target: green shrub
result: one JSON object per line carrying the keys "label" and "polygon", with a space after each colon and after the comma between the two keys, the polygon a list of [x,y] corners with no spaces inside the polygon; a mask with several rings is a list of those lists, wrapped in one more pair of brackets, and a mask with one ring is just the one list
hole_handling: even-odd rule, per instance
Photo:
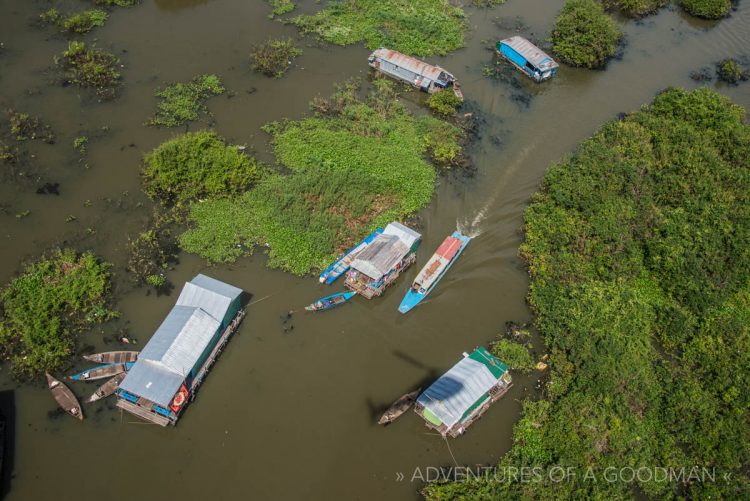
{"label": "green shrub", "polygon": [[743,70],[739,63],[734,59],[724,59],[718,63],[716,72],[719,79],[727,83],[735,85],[742,81],[748,80],[750,77],[750,72]]}
{"label": "green shrub", "polygon": [[551,35],[553,50],[562,62],[575,66],[580,66],[588,68],[598,68],[604,66],[609,58],[615,55],[622,36],[621,30],[610,16],[605,13],[601,5],[593,0],[566,0],[563,9],[556,19]]}
{"label": "green shrub", "polygon": [[56,25],[60,23],[62,19],[61,13],[55,8],[51,8],[39,15],[40,21],[45,24],[54,24]]}
{"label": "green shrub", "polygon": [[463,102],[451,89],[436,92],[430,95],[427,101],[429,108],[438,114],[444,116],[450,116],[455,115],[457,109],[461,106]]}
{"label": "green shrub", "polygon": [[241,193],[251,185],[259,173],[254,160],[238,150],[236,146],[226,145],[223,139],[214,132],[204,130],[193,133],[187,133],[165,142],[144,156],[143,178],[145,186],[144,190],[152,199],[157,199],[166,206],[181,206],[191,201],[208,197],[217,197]]}
{"label": "green shrub", "polygon": [[263,43],[252,47],[250,54],[250,63],[253,70],[260,72],[267,76],[279,78],[285,73],[294,58],[302,54],[302,50],[295,47],[293,42],[290,37],[289,39],[270,39]]}
{"label": "green shrub", "polygon": [[88,140],[88,136],[79,136],[74,138],[73,145],[74,149],[76,149],[81,155],[85,154],[87,150]]}
{"label": "green shrub", "polygon": [[156,92],[156,97],[161,98],[156,114],[148,121],[149,125],[172,127],[180,125],[188,121],[198,120],[200,112],[207,112],[204,102],[210,97],[222,94],[225,90],[218,76],[214,75],[200,75],[187,84],[177,83]]}
{"label": "green shrub", "polygon": [[28,114],[9,109],[7,111],[10,133],[16,141],[35,140],[40,139],[49,144],[53,144],[55,136],[50,126],[45,124],[37,117],[33,117]]}
{"label": "green shrub", "polygon": [[190,217],[194,226],[180,237],[181,248],[215,261],[230,261],[250,252],[255,245],[268,245],[269,265],[297,274],[303,274],[322,267],[377,227],[415,212],[428,204],[433,193],[436,174],[434,168],[423,158],[432,150],[450,153],[454,158],[461,155],[461,131],[454,126],[430,116],[413,117],[395,97],[392,81],[380,80],[373,94],[363,101],[356,98],[356,85],[345,85],[329,100],[317,99],[314,108],[327,112],[303,120],[269,124],[264,129],[273,136],[272,142],[276,158],[291,174],[267,173],[254,189],[234,199],[214,200],[192,205]]}
{"label": "green shrub", "polygon": [[[544,401],[525,403],[522,418],[513,430],[513,447],[498,463],[499,468],[539,468],[542,479],[532,484],[506,477],[428,486],[425,493],[429,499],[632,499],[636,491],[652,499],[736,499],[748,491],[750,393],[744,390],[750,383],[750,210],[750,125],[746,123],[746,111],[707,87],[690,92],[672,88],[658,95],[652,104],[620,120],[607,123],[570,158],[550,168],[525,214],[525,240],[519,252],[528,264],[531,277],[528,299],[550,355],[550,377]],[[715,481],[685,481],[675,478],[604,476],[605,471],[618,471],[627,466],[635,471],[657,467],[686,472],[695,467],[716,472]],[[591,472],[598,481],[579,473],[556,483],[547,473],[569,468],[576,472]]]}
{"label": "green shrub", "polygon": [[115,69],[119,61],[114,55],[102,49],[87,46],[85,42],[71,41],[67,50],[63,52],[62,57],[57,59],[57,63],[62,67],[68,80],[72,83],[85,87],[93,87],[99,96],[105,99],[110,99],[115,96],[120,82],[121,74]]}
{"label": "green shrub", "polygon": [[709,19],[719,19],[725,17],[729,12],[731,10],[732,4],[731,0],[680,0],[680,6],[688,13],[697,17]]}
{"label": "green shrub", "polygon": [[529,372],[534,369],[535,365],[534,361],[528,348],[521,344],[505,339],[500,339],[492,344],[491,349],[492,353],[512,369],[524,373]]}
{"label": "green shrub", "polygon": [[615,8],[632,17],[641,17],[655,12],[655,11],[669,3],[669,0],[605,0],[601,3],[607,8]]}
{"label": "green shrub", "polygon": [[293,11],[296,7],[295,3],[291,0],[267,0],[272,8],[272,13],[269,17],[279,16]]}
{"label": "green shrub", "polygon": [[126,7],[130,7],[138,4],[140,0],[94,0],[94,4],[98,5],[109,6]]}
{"label": "green shrub", "polygon": [[464,45],[465,14],[461,8],[453,5],[447,0],[421,0],[419,3],[407,0],[341,0],[329,4],[324,9],[313,15],[298,16],[291,21],[304,32],[316,34],[326,41],[338,45],[348,45],[363,42],[369,48],[388,47],[411,55],[424,56],[439,54],[443,55]]}
{"label": "green shrub", "polygon": [[68,32],[81,34],[86,33],[95,27],[99,27],[104,25],[108,15],[105,11],[95,9],[93,10],[87,10],[80,13],[71,15],[65,18],[61,24],[62,28]]}
{"label": "green shrub", "polygon": [[11,281],[0,293],[2,312],[0,319],[0,355],[3,359],[10,360],[14,371],[18,375],[32,377],[47,371],[54,371],[60,368],[74,352],[76,337],[97,323],[105,321],[116,314],[106,308],[110,290],[110,265],[101,262],[91,253],[78,254],[71,250],[67,249],[53,252],[33,263],[26,265],[22,273]]}

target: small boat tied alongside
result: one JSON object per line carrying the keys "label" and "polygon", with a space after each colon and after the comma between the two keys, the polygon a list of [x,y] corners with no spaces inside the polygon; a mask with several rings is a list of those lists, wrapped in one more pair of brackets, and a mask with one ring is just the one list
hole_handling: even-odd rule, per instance
{"label": "small boat tied alongside", "polygon": [[403,314],[407,313],[426,297],[443,277],[458,258],[470,241],[471,237],[466,236],[455,230],[452,235],[447,237],[441,244],[416,277],[411,287],[407,292],[398,309]]}
{"label": "small boat tied alongside", "polygon": [[310,311],[322,311],[330,309],[343,304],[356,295],[356,292],[342,292],[322,298],[315,302],[305,307],[305,310]]}
{"label": "small boat tied alongside", "polygon": [[132,362],[128,363],[108,364],[95,367],[70,376],[69,378],[76,381],[91,381],[105,378],[115,376],[121,373],[128,371],[134,364]]}
{"label": "small boat tied alongside", "polygon": [[507,60],[523,73],[537,82],[541,82],[550,78],[556,75],[560,65],[538,47],[523,37],[517,36],[513,36],[497,43],[496,48],[496,53],[503,58]]}
{"label": "small boat tied alongside", "polygon": [[349,269],[352,261],[372,242],[375,237],[384,231],[380,228],[376,229],[376,230],[347,252],[320,274],[319,279],[320,283],[324,283],[330,285]]}
{"label": "small boat tied alongside", "polygon": [[80,420],[83,420],[83,414],[81,406],[78,400],[70,389],[63,383],[46,372],[46,376],[48,387],[57,403],[63,410],[72,416]]}
{"label": "small boat tied alongside", "polygon": [[420,60],[388,48],[379,48],[370,54],[368,61],[369,66],[384,74],[412,85],[427,93],[432,93],[448,89],[452,89],[456,96],[463,101],[463,95],[458,82],[454,76],[446,70],[438,66],[431,65]]}
{"label": "small boat tied alongside", "polygon": [[404,394],[389,407],[381,417],[377,423],[381,425],[386,425],[396,420],[408,410],[415,402],[422,389],[421,387],[413,391],[405,394]]}
{"label": "small boat tied alongside", "polygon": [[116,375],[107,381],[103,384],[91,395],[87,401],[88,403],[92,403],[108,396],[112,395],[116,390],[125,377],[127,373],[123,372]]}
{"label": "small boat tied alongside", "polygon": [[83,358],[88,361],[101,364],[116,364],[127,363],[136,361],[139,353],[138,351],[109,351],[111,352],[106,352],[84,355]]}

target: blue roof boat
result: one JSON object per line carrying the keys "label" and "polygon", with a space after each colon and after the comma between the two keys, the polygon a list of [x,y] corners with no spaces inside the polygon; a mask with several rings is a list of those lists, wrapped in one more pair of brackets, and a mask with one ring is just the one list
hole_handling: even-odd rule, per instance
{"label": "blue roof boat", "polygon": [[105,364],[86,370],[74,375],[69,376],[70,379],[78,381],[90,381],[114,376],[127,371],[134,365],[134,361],[129,363]]}
{"label": "blue roof boat", "polygon": [[356,295],[356,292],[342,292],[322,298],[304,308],[308,311],[323,311],[341,305]]}
{"label": "blue roof boat", "polygon": [[322,283],[331,284],[348,270],[353,260],[373,241],[375,237],[383,232],[382,228],[378,228],[372,234],[367,237],[332,264],[320,275],[319,280]]}
{"label": "blue roof boat", "polygon": [[471,237],[463,235],[458,231],[454,231],[452,235],[446,238],[441,244],[419,273],[413,283],[411,287],[402,301],[398,309],[401,313],[405,314],[413,308],[427,296],[450,268],[470,241]]}

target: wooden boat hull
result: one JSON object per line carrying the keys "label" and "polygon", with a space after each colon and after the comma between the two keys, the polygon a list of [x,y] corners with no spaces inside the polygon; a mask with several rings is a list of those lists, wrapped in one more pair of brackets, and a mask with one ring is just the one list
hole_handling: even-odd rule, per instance
{"label": "wooden boat hull", "polygon": [[46,373],[48,387],[59,406],[66,412],[72,416],[80,420],[84,418],[81,406],[78,400],[70,389],[63,383],[52,376],[48,373]]}
{"label": "wooden boat hull", "polygon": [[320,282],[330,285],[348,270],[351,263],[362,250],[373,241],[375,237],[383,232],[382,228],[378,228],[374,232],[348,251],[340,258],[328,267],[319,277]]}
{"label": "wooden boat hull", "polygon": [[397,419],[407,411],[413,405],[421,391],[421,387],[416,390],[402,396],[391,405],[381,417],[377,423],[381,425],[389,424]]}
{"label": "wooden boat hull", "polygon": [[77,374],[68,377],[71,379],[77,381],[89,381],[101,379],[114,376],[127,371],[133,366],[133,363],[126,363],[124,364],[107,364],[83,371]]}
{"label": "wooden boat hull", "polygon": [[105,352],[87,355],[82,356],[85,360],[101,364],[116,364],[134,362],[136,361],[139,353],[138,351],[111,351],[109,352]]}
{"label": "wooden boat hull", "polygon": [[107,381],[98,388],[89,398],[87,402],[91,403],[111,395],[115,392],[119,385],[126,376],[127,372],[123,372],[116,375]]}
{"label": "wooden boat hull", "polygon": [[[416,280],[407,292],[398,309],[402,314],[406,314],[418,304],[435,288],[458,258],[469,243],[472,238],[461,234],[459,231],[455,231],[451,236],[461,242],[460,246],[445,267],[440,272],[437,278],[430,284],[429,288],[423,291],[415,289]],[[437,255],[437,250],[427,263],[423,269],[419,272],[418,277],[423,274],[425,270],[429,267]]]}
{"label": "wooden boat hull", "polygon": [[356,295],[356,292],[343,292],[335,294],[323,298],[305,307],[306,311],[322,311],[330,309],[343,304]]}

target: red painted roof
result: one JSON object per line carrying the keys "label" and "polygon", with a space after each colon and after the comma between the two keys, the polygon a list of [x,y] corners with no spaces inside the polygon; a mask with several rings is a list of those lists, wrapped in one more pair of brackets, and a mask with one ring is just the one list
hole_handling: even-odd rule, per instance
{"label": "red painted roof", "polygon": [[444,240],[438,248],[435,253],[436,254],[448,260],[449,261],[455,256],[462,244],[461,240],[451,236],[449,236]]}

